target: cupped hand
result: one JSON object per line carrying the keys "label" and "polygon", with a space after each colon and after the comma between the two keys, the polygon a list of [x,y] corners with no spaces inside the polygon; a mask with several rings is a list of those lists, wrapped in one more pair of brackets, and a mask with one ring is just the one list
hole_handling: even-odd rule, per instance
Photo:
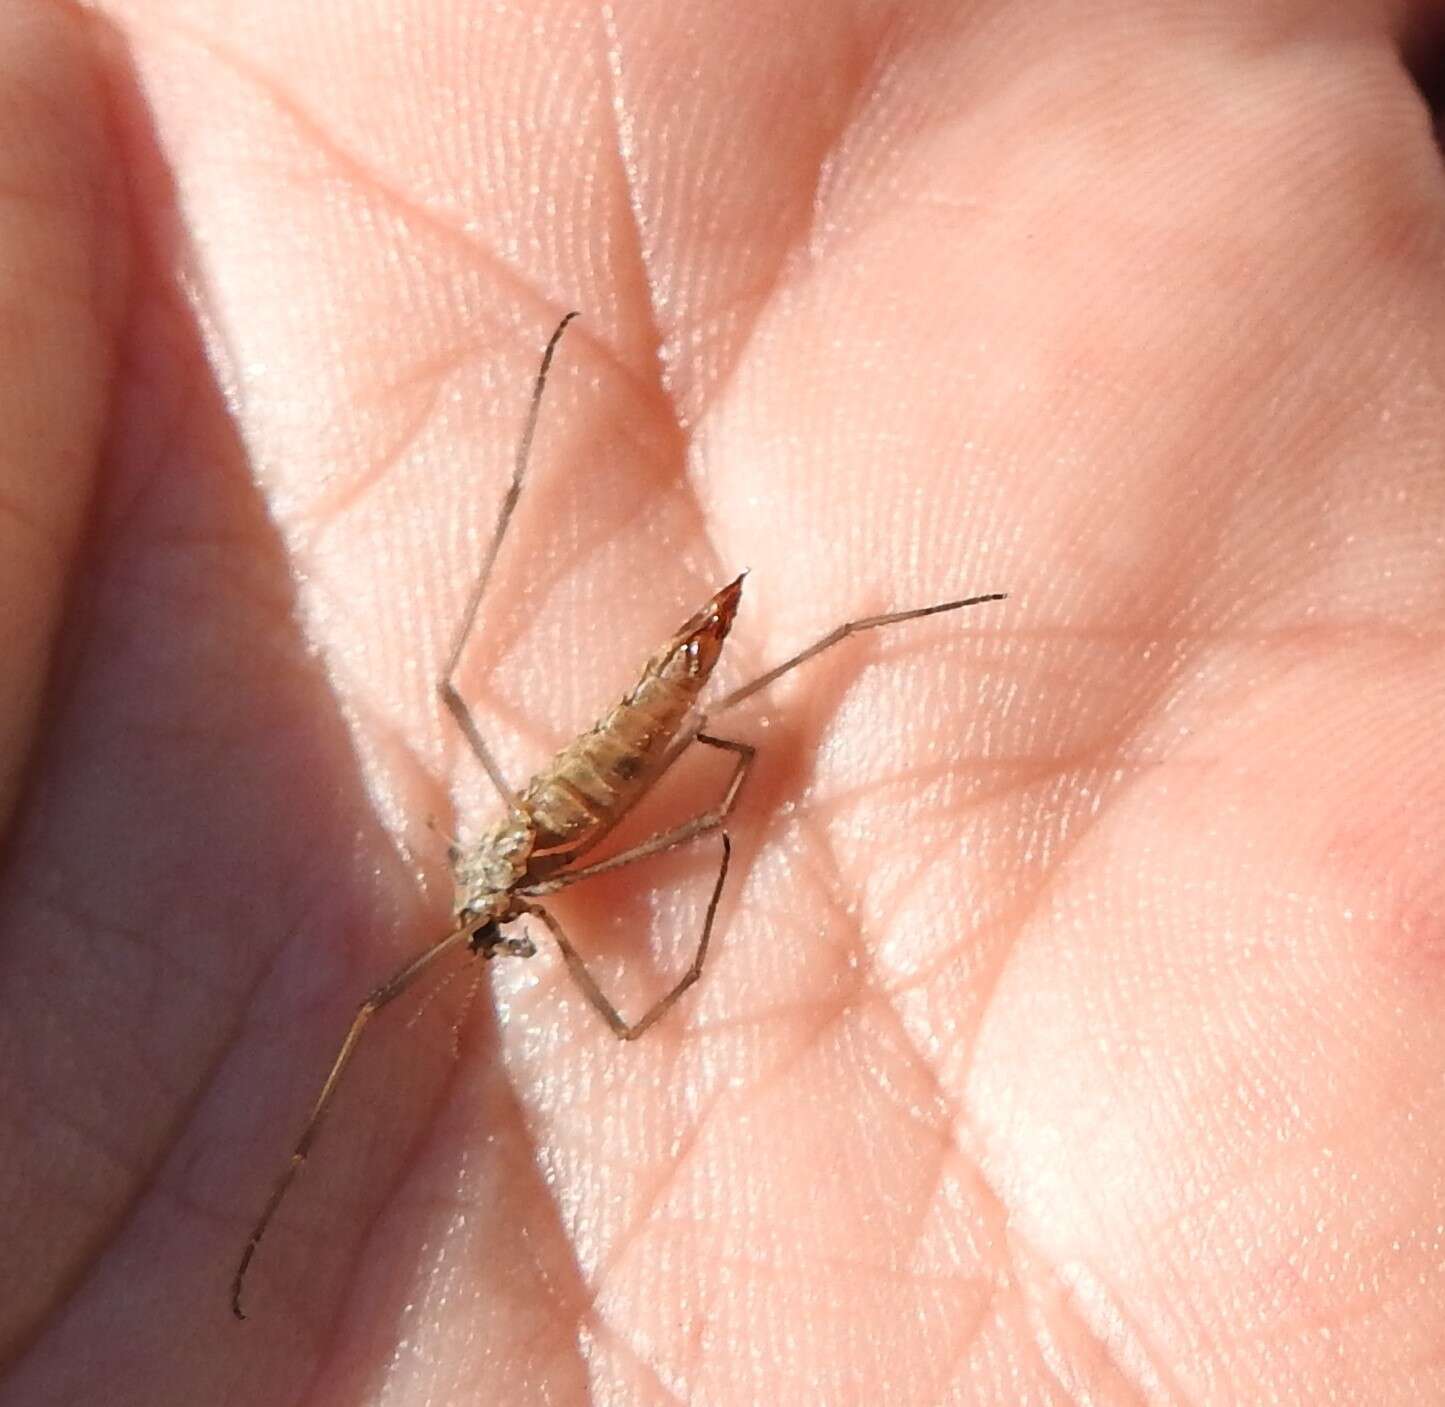
{"label": "cupped hand", "polygon": [[[621,6],[101,3],[88,13],[20,0],[0,16],[0,598],[5,602],[0,690],[0,1246],[0,1407],[80,1403],[1421,1403],[1441,1396],[1445,1164],[1445,770],[1440,767],[1444,365],[1440,154],[1406,60],[1426,54],[1425,6],[1139,5]],[[567,308],[584,313],[560,348],[523,496],[457,676],[481,729],[518,782],[622,692],[646,654],[720,585],[750,568],[722,687],[766,668],[846,618],[998,589],[1008,600],[846,642],[714,725],[760,750],[731,829],[735,855],[704,980],[641,1042],[615,1042],[538,930],[536,958],[457,963],[379,1017],[250,1273],[245,1324],[228,1307],[234,1266],[358,1000],[448,925],[447,839],[473,837],[499,804],[437,700],[436,683],[506,485],[541,345]],[[637,1013],[688,963],[719,856],[713,840],[560,895],[554,909],[624,1012]],[[727,770],[698,758],[628,823],[634,836],[709,804]]]}

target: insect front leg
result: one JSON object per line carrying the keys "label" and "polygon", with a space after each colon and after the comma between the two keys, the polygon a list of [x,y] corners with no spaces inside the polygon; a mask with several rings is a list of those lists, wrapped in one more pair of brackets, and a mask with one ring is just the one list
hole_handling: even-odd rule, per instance
{"label": "insect front leg", "polygon": [[722,832],[722,857],[717,878],[706,911],[700,940],[691,964],[676,984],[635,1022],[629,1023],[621,1016],[613,1002],[604,994],[585,962],[572,946],[560,924],[548,910],[538,905],[519,905],[520,911],[538,918],[546,925],[557,943],[569,972],[588,1002],[599,1013],[618,1039],[629,1041],[637,1039],[666,1014],[688,989],[698,981],[703,971],[718,906],[730,863],[731,843],[727,833]]}

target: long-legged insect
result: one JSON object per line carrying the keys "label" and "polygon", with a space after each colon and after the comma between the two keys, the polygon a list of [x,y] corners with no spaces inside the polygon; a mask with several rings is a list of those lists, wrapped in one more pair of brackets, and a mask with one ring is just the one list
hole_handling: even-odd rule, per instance
{"label": "long-legged insect", "polygon": [[[260,1241],[316,1139],[331,1100],[368,1022],[444,956],[465,945],[474,955],[532,957],[537,949],[529,936],[503,933],[503,927],[522,917],[536,918],[549,930],[581,992],[617,1037],[629,1041],[641,1036],[669,1011],[702,974],[732,849],[724,825],[756,754],[753,745],[704,731],[708,720],[739,704],[801,664],[857,632],[1005,599],[1006,593],[995,592],[847,622],[703,710],[697,701],[719,657],[740,601],[742,576],[721,589],[646,662],[634,687],[589,730],[560,751],[518,794],[511,789],[453,681],[516,506],[526,473],[546,382],[557,345],[576,313],[568,313],[553,331],[542,356],[513,470],[481,569],[463,614],[439,684],[440,697],[497,790],[508,815],[468,849],[450,848],[456,883],[455,927],[372,991],[360,1004],[291,1155],[241,1255],[232,1283],[231,1306],[241,1320],[243,1282]],[[721,858],[693,960],[675,985],[634,1022],[626,1021],[601,988],[553,915],[534,900],[591,877],[660,853],[714,831],[720,832]],[[582,866],[576,863],[613,829],[684,751],[694,743],[729,753],[736,759],[728,783],[716,805],[607,859]]]}

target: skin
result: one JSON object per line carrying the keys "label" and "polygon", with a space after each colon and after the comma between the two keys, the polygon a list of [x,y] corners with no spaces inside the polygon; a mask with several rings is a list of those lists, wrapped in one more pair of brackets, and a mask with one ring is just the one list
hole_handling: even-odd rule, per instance
{"label": "skin", "polygon": [[[94,15],[18,0],[0,10],[0,653],[0,1248],[0,1407],[68,1403],[1418,1403],[1439,1399],[1445,1285],[1445,764],[1442,759],[1445,287],[1440,156],[1405,58],[1425,52],[1424,7],[1255,3],[1067,8],[1029,0],[874,7],[687,5],[100,4]],[[619,694],[648,651],[740,567],[752,568],[723,673],[735,684],[848,616],[1002,588],[1008,602],[841,646],[716,727],[758,743],[710,970],[681,1006],[635,1047],[614,1042],[546,947],[388,1011],[255,1264],[244,1326],[226,1304],[233,1264],[358,999],[447,925],[445,837],[492,820],[496,804],[433,689],[506,478],[542,342],[571,306],[528,487],[462,670],[462,690],[517,781]],[[632,1015],[686,965],[718,858],[712,841],[557,900],[554,910]],[[699,758],[631,827],[636,836],[707,803],[727,765]]]}

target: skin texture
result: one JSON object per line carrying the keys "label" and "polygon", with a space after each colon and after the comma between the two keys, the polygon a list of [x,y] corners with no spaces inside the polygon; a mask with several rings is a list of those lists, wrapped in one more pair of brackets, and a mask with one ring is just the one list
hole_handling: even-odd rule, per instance
{"label": "skin texture", "polygon": [[[91,15],[15,0],[0,8],[0,806],[0,1407],[72,1404],[1424,1403],[1445,1394],[1445,876],[1442,177],[1428,114],[1401,55],[1424,50],[1426,12],[1366,3],[1037,4],[709,4],[107,3]],[[435,680],[504,486],[541,344],[571,306],[528,485],[461,683],[516,781],[618,695],[647,653],[737,569],[752,568],[722,677],[736,684],[848,616],[1003,588],[1007,603],[845,644],[717,727],[758,743],[711,967],[688,999],[636,1047],[613,1041],[546,947],[386,1012],[254,1267],[245,1326],[228,1315],[230,1272],[357,1000],[447,924],[445,838],[492,820],[496,801],[435,700]],[[686,965],[718,857],[712,841],[557,900],[555,911],[631,1015]],[[727,762],[698,758],[630,829],[636,836],[707,803]]]}

